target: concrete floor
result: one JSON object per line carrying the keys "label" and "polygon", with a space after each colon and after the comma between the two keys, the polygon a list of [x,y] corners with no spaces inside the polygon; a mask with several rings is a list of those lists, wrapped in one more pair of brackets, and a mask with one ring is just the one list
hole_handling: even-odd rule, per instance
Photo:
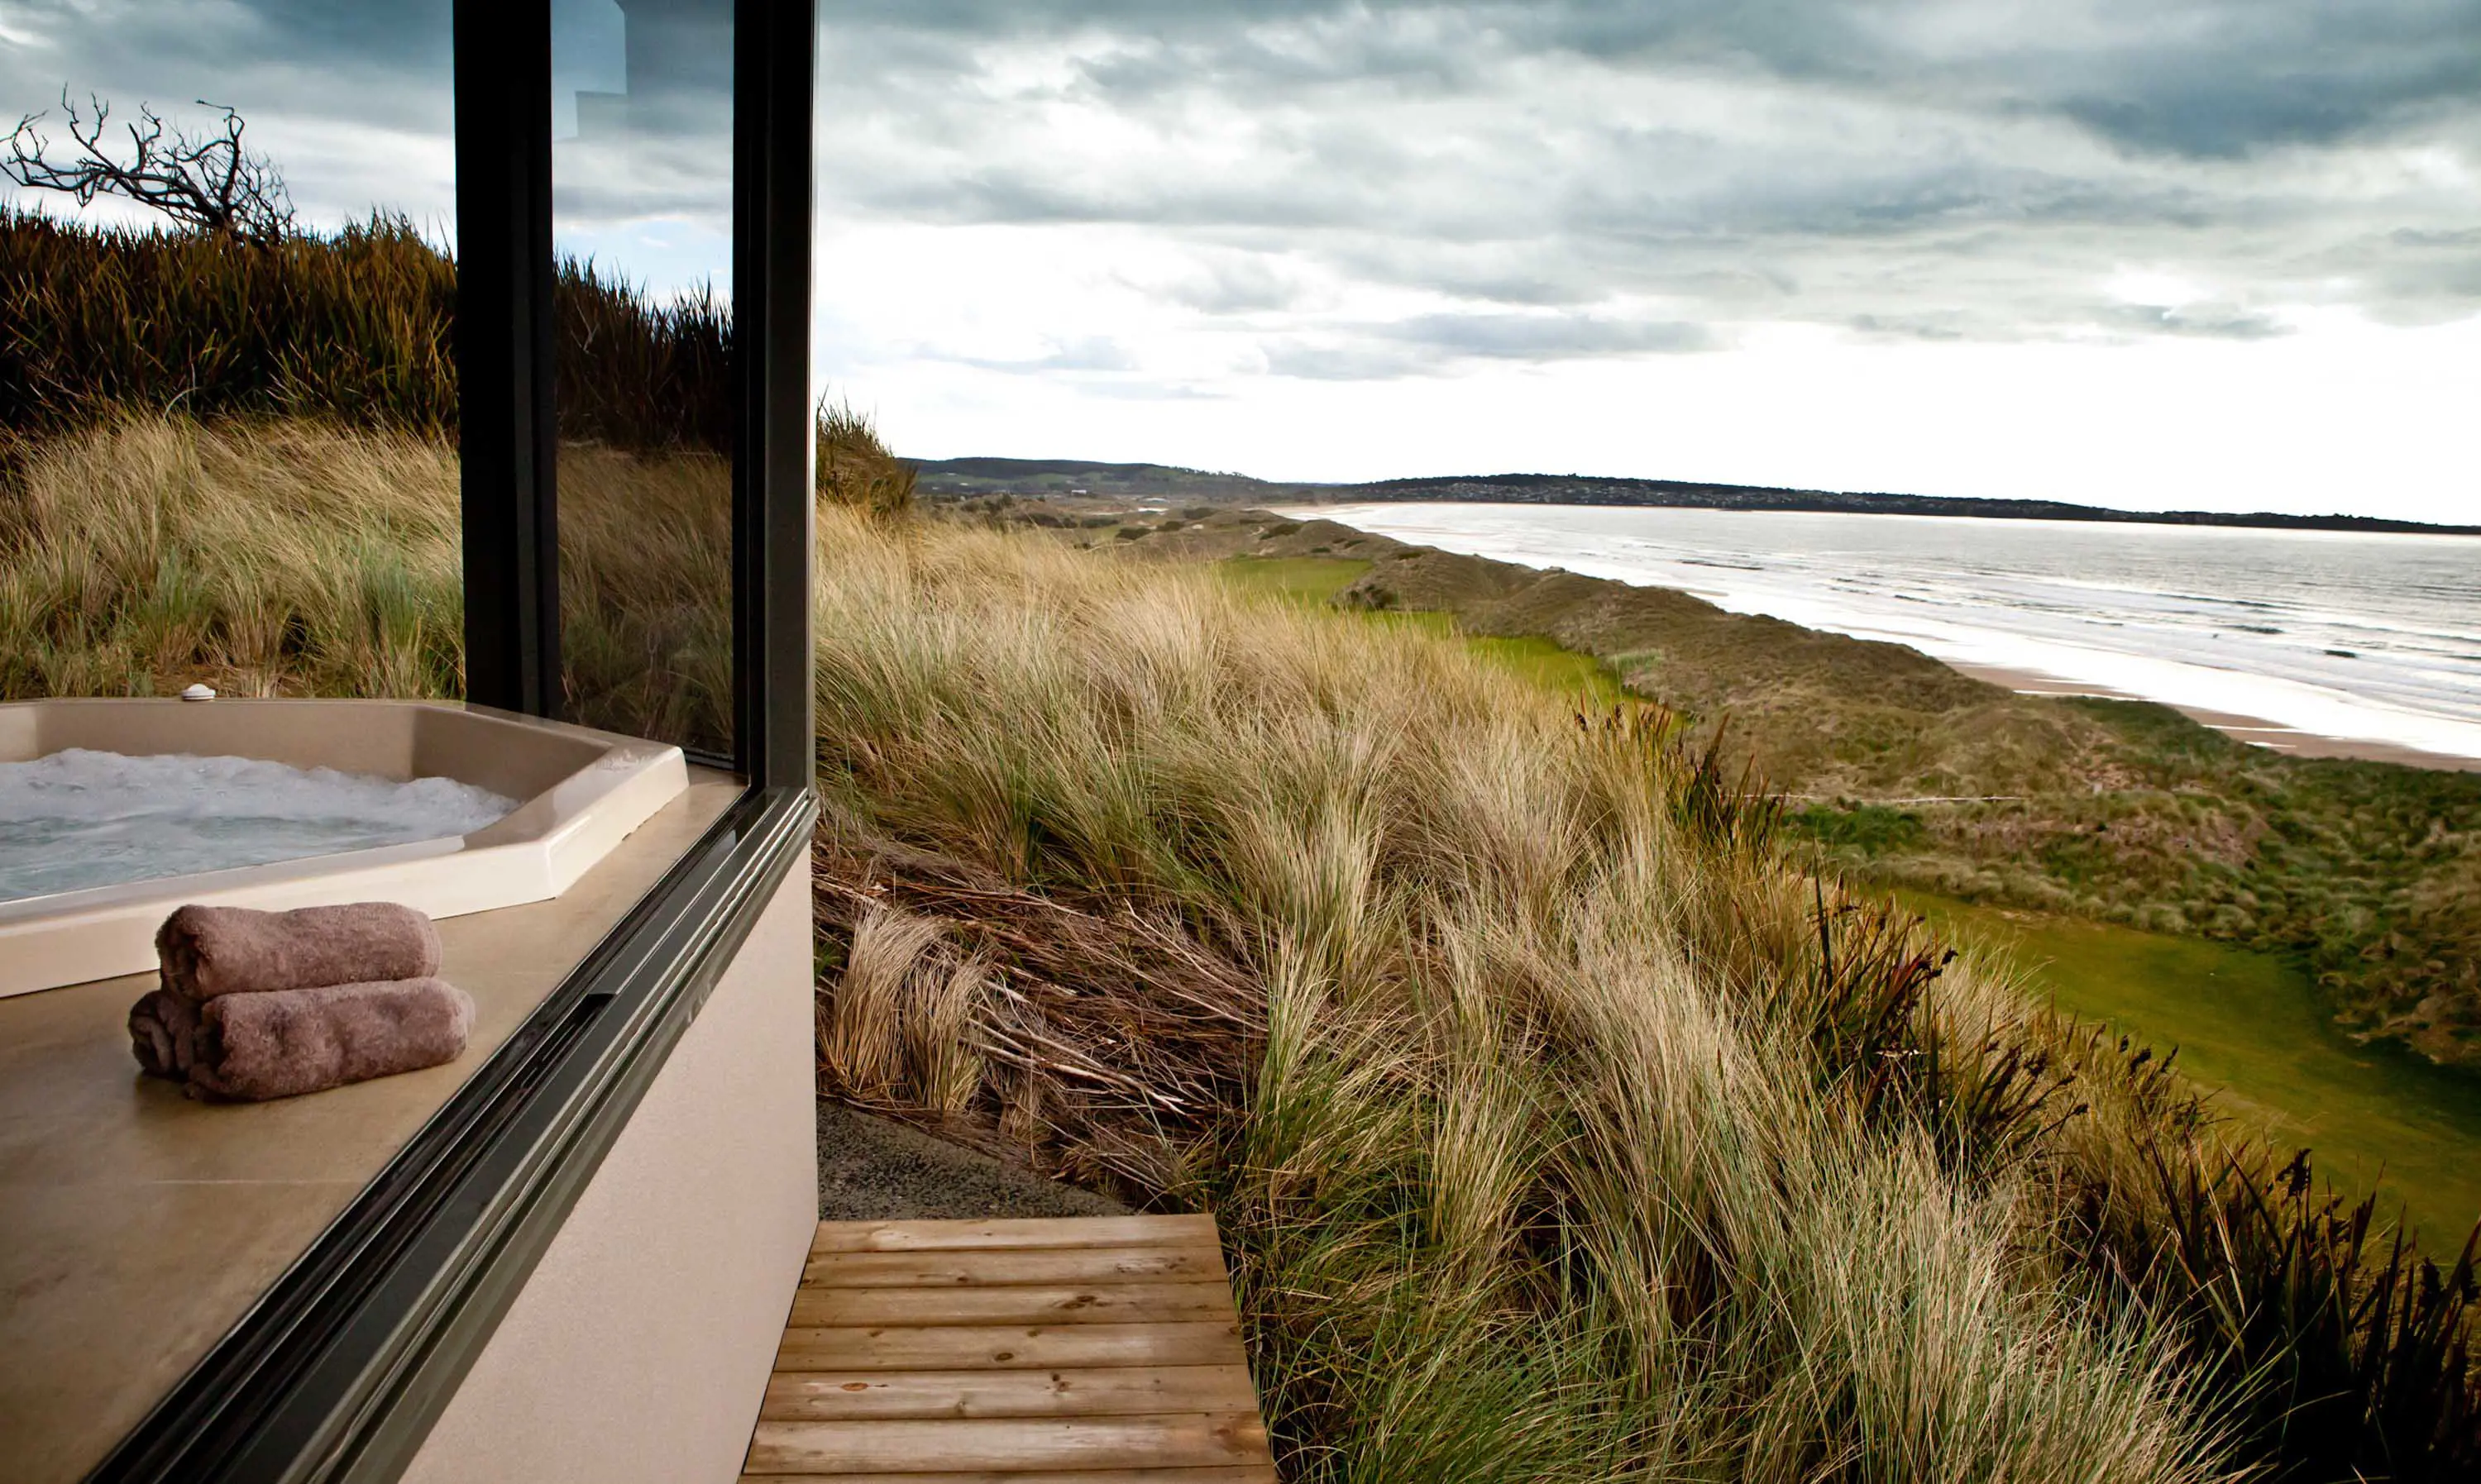
{"label": "concrete floor", "polygon": [[1063,1217],[1123,1214],[1130,1209],[1104,1196],[1044,1179],[1032,1171],[975,1150],[952,1144],[911,1127],[864,1114],[831,1100],[818,1100],[820,1218],[828,1221],[1003,1217]]}

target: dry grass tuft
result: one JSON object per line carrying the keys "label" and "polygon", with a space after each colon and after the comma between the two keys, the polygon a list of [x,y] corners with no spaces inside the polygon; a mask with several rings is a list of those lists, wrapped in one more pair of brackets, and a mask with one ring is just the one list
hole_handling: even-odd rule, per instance
{"label": "dry grass tuft", "polygon": [[156,693],[201,678],[230,693],[453,695],[461,688],[461,588],[456,457],[438,445],[407,436],[283,423],[207,429],[184,419],[144,418],[111,424],[43,443],[25,460],[14,498],[0,508],[0,630],[12,638],[0,660],[0,695]]}
{"label": "dry grass tuft", "polygon": [[[457,272],[452,257],[406,218],[379,215],[327,235],[293,234],[268,245],[218,234],[101,226],[0,206],[0,426],[10,437],[56,436],[124,416],[177,413],[202,419],[301,417],[447,438],[458,425],[458,393],[453,351]],[[641,452],[727,451],[733,446],[730,303],[704,287],[665,301],[586,261],[563,260],[554,290],[554,330],[561,374],[559,415],[563,438]]]}
{"label": "dry grass tuft", "polygon": [[[1235,1268],[1289,1470],[1314,1479],[1859,1478],[2213,1478],[2224,1437],[2191,1392],[2170,1333],[2107,1318],[2047,1253],[2068,1147],[2017,1133],[2056,1098],[2058,1074],[2022,1049],[2039,1031],[2004,990],[1938,958],[1912,931],[1778,865],[1748,804],[1652,712],[1581,726],[1573,710],[1445,643],[1240,599],[1198,576],[1100,560],[1033,539],[934,527],[897,529],[823,511],[819,703],[830,813],[820,849],[823,930],[851,955],[826,1024],[857,989],[877,1017],[938,1014],[933,997],[890,995],[875,962],[890,913],[941,925],[912,978],[927,986],[963,962],[989,965],[971,1037],[984,1071],[965,1108],[988,1127],[1031,1133],[1051,1160],[1164,1199],[1213,1202],[1240,1246]],[[955,1087],[846,1082],[873,1101],[955,1113]]]}
{"label": "dry grass tuft", "polygon": [[[2238,1458],[2301,1466],[2301,1477],[2468,1478],[2477,1459],[2470,1256],[2442,1272],[2311,1193],[2306,1174],[2226,1138],[2156,1061],[2038,1017],[1987,965],[1950,961],[1912,922],[1789,868],[1768,839],[1773,817],[1655,709],[1590,714],[1424,634],[1243,599],[1203,575],[1079,553],[1043,538],[901,521],[832,500],[819,513],[821,1061],[849,1096],[1032,1147],[1053,1168],[1157,1202],[1212,1204],[1224,1220],[1258,1371],[1292,1477],[1319,1480],[1856,1479],[2181,1480],[2232,1477]],[[322,693],[455,693],[456,469],[422,439],[312,427],[136,419],[39,446],[0,539],[0,690],[108,694],[204,677],[229,689]],[[713,458],[570,448],[571,681],[638,731],[721,704],[719,469]]]}
{"label": "dry grass tuft", "polygon": [[915,465],[894,456],[881,440],[870,419],[847,403],[822,403],[815,417],[817,480],[823,500],[881,517],[900,517],[914,508],[917,474]]}
{"label": "dry grass tuft", "polygon": [[1054,1171],[1140,1197],[1183,1183],[1185,1151],[1226,1129],[1263,1047],[1264,993],[1246,975],[1194,940],[1175,918],[1122,906],[1087,911],[1014,887],[988,871],[875,836],[848,817],[822,825],[816,904],[821,929],[849,946],[844,977],[822,1017],[822,1064],[845,1095],[887,1112],[927,1112],[945,1122],[980,1108]]}

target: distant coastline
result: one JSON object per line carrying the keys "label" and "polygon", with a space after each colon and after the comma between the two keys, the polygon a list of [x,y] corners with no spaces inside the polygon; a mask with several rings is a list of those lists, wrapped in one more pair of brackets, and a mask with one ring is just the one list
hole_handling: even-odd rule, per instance
{"label": "distant coastline", "polygon": [[1938,517],[2481,536],[2481,526],[2454,526],[2343,514],[2296,515],[2274,512],[2135,511],[2053,501],[1831,491],[1661,480],[1539,474],[1436,477],[1350,483],[1285,482],[1155,464],[989,457],[918,461],[922,490],[932,497],[1180,501],[1247,507],[1430,502],[1660,508],[1820,513],[1895,514]]}
{"label": "distant coastline", "polygon": [[[2201,723],[2247,744],[2286,756],[2308,759],[2341,759],[2393,764],[2435,770],[2481,772],[2481,759],[2418,748],[2393,742],[2304,730],[2258,716],[2168,700],[2160,702]],[[1944,660],[1948,666],[1972,678],[2001,686],[2023,696],[2083,697],[2141,701],[2149,698],[2122,690],[2065,679],[2039,671]]]}
{"label": "distant coastline", "polygon": [[2186,532],[2123,522],[1874,521],[1858,514],[1598,506],[1380,502],[1358,506],[1278,506],[1289,519],[1319,517],[1377,535],[1476,557],[1689,592],[1733,612],[1767,615],[1806,627],[1906,644],[1969,671],[1977,666],[2043,676],[2042,690],[2145,698],[2223,718],[2248,740],[2282,750],[2330,750],[2311,739],[2355,739],[2406,751],[2390,760],[2428,766],[2415,754],[2480,760],[2481,583],[2468,542],[2396,534],[2343,536],[2223,527]]}

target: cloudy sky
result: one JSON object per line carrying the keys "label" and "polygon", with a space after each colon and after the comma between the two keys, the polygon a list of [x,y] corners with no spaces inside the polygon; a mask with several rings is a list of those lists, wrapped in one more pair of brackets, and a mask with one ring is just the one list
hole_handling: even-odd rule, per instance
{"label": "cloudy sky", "polygon": [[1383,5],[893,1],[828,5],[822,146],[823,369],[913,452],[1158,459],[1296,479],[1540,469],[1960,494],[2039,495],[2138,507],[2271,508],[2481,519],[2471,428],[2481,397],[2481,7],[2470,0],[2046,0]]}
{"label": "cloudy sky", "polygon": [[[2470,431],[2481,380],[2481,13],[2474,0],[1938,0],[1339,5],[1297,0],[823,0],[819,372],[909,452],[1149,459],[1307,480],[1539,469],[1957,494],[2039,495],[2133,507],[2263,508],[2481,520]],[[385,203],[444,223],[450,201],[447,0],[0,0],[0,107],[42,108],[65,82],[123,96],[242,102],[314,221]],[[563,221],[563,237],[662,285],[723,266],[714,224],[656,204]],[[560,0],[563,129],[575,127],[574,91],[621,87],[613,0]]]}
{"label": "cloudy sky", "polygon": [[[454,222],[449,0],[0,0],[0,128],[37,112],[58,156],[66,154],[61,94],[84,109],[92,94],[113,105],[113,138],[143,103],[151,104],[175,127],[196,130],[216,121],[200,99],[238,108],[248,121],[248,143],[277,161],[306,222],[324,227],[367,215],[374,205],[405,212],[444,233]],[[0,181],[0,199],[41,209],[72,209],[56,196],[31,196]],[[89,215],[151,221],[149,214],[106,200],[95,202]]]}

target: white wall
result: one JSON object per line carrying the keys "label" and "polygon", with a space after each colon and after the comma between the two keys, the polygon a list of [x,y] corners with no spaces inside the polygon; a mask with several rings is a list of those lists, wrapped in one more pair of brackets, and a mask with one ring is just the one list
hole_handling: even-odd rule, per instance
{"label": "white wall", "polygon": [[785,882],[666,1065],[404,1477],[421,1484],[523,1479],[530,1484],[692,1484],[736,1478],[817,1220],[809,877],[805,858]]}

